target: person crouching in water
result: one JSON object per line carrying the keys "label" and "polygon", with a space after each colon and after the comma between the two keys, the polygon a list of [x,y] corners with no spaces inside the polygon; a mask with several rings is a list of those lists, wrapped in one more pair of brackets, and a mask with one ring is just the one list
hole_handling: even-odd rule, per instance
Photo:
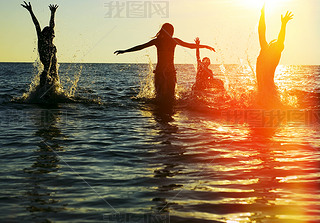
{"label": "person crouching in water", "polygon": [[[208,57],[204,57],[201,62],[200,56],[199,47],[196,48],[197,66],[197,70],[196,81],[194,85],[193,86],[193,90],[195,90],[199,91],[204,90],[208,88],[213,88],[221,92],[221,91],[225,92],[224,86],[224,82],[219,79],[214,77],[212,71],[209,67],[211,63],[210,59]],[[195,40],[196,45],[198,46],[200,45],[200,41],[198,37]]]}

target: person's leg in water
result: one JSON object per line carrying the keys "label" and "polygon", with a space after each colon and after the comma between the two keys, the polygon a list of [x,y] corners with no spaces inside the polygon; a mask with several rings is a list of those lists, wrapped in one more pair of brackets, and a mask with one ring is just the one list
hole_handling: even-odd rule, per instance
{"label": "person's leg in water", "polygon": [[45,86],[47,82],[49,70],[51,65],[51,61],[50,58],[47,58],[40,56],[40,60],[44,67],[44,68],[41,74],[40,75],[40,86],[41,88]]}
{"label": "person's leg in water", "polygon": [[156,96],[156,100],[160,105],[165,107],[166,106],[170,107],[173,105],[175,98],[176,75],[176,71],[172,71],[168,72],[163,71],[161,72],[155,72],[155,84]]}
{"label": "person's leg in water", "polygon": [[45,86],[47,79],[48,70],[44,69],[40,75],[40,86],[41,88]]}
{"label": "person's leg in water", "polygon": [[49,73],[51,84],[55,84],[55,83],[59,82],[59,78],[57,70],[57,59],[55,53],[52,57],[50,67]]}

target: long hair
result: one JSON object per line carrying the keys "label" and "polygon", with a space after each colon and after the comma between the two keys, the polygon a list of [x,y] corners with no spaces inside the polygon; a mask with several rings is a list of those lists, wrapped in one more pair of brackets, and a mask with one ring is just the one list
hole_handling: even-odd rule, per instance
{"label": "long hair", "polygon": [[45,26],[41,32],[43,36],[47,39],[49,39],[53,37],[54,37],[54,31],[51,27],[47,26],[46,27]]}
{"label": "long hair", "polygon": [[172,37],[174,32],[174,27],[169,23],[165,23],[165,25],[164,23],[159,31],[153,38],[162,38],[166,36]]}

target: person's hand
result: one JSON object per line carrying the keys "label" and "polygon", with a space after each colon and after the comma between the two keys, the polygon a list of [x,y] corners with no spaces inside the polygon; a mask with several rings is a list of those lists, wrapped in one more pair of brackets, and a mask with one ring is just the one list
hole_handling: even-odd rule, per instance
{"label": "person's hand", "polygon": [[51,4],[50,3],[49,8],[52,13],[55,13],[58,7],[59,7],[56,3],[56,5]]}
{"label": "person's hand", "polygon": [[126,52],[123,50],[118,50],[113,53],[117,55],[122,54]]}
{"label": "person's hand", "polygon": [[32,11],[32,7],[30,2],[28,3],[27,4],[24,0],[24,4],[21,4],[21,6],[25,8],[30,12]]}
{"label": "person's hand", "polygon": [[265,4],[264,2],[262,9],[261,8],[261,13],[265,13]]}
{"label": "person's hand", "polygon": [[212,50],[210,51],[216,52],[214,48],[209,46],[207,46],[207,49]]}
{"label": "person's hand", "polygon": [[199,37],[196,37],[195,40],[194,40],[197,45],[200,45],[200,41]]}
{"label": "person's hand", "polygon": [[281,17],[281,21],[283,24],[287,24],[288,22],[289,21],[293,19],[293,13],[288,11],[287,12],[284,17],[282,14]]}

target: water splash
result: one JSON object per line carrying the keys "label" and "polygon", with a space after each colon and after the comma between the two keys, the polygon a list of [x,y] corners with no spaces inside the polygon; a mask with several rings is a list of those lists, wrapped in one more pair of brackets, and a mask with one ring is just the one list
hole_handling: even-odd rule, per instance
{"label": "water splash", "polygon": [[243,60],[240,60],[241,65],[228,65],[228,70],[223,63],[219,66],[221,75],[224,77],[224,84],[226,92],[228,99],[227,103],[228,107],[245,108],[252,106],[256,89],[255,75],[251,71],[250,65],[245,64]]}
{"label": "water splash", "polygon": [[154,70],[152,62],[149,56],[147,54],[148,60],[149,58],[148,70],[147,74],[145,73],[139,73],[140,84],[139,85],[140,87],[137,96],[133,97],[135,99],[151,99],[155,98],[154,76],[153,70]]}
{"label": "water splash", "polygon": [[[80,78],[82,70],[82,65],[80,68],[74,75],[74,80],[71,80],[69,76],[67,76],[67,83],[64,83],[65,86],[70,86],[66,89],[64,89],[62,84],[61,84],[60,80],[51,85],[46,85],[40,88],[40,76],[43,70],[43,65],[38,58],[33,64],[33,74],[31,82],[29,86],[29,90],[25,93],[19,98],[15,98],[14,101],[28,103],[40,103],[47,104],[63,102],[70,102],[74,101],[74,98],[77,87],[78,82]],[[68,71],[67,73],[64,75],[68,75]],[[57,71],[58,69],[60,67],[57,67]]]}
{"label": "water splash", "polygon": [[31,93],[35,91],[37,85],[38,86],[40,83],[40,76],[42,69],[43,71],[43,66],[39,59],[39,57],[33,64],[33,74],[31,83],[30,83],[28,92],[24,93],[23,94],[21,98],[22,99],[27,99]]}
{"label": "water splash", "polygon": [[66,95],[70,98],[74,97],[76,92],[77,86],[81,76],[83,68],[83,65],[80,65],[78,69],[74,72],[73,79],[73,81],[69,76],[69,71],[71,70],[72,66],[72,64],[70,64],[67,69],[66,74],[65,72],[66,78],[66,83],[64,83],[64,86],[68,86],[66,90],[64,91]]}

